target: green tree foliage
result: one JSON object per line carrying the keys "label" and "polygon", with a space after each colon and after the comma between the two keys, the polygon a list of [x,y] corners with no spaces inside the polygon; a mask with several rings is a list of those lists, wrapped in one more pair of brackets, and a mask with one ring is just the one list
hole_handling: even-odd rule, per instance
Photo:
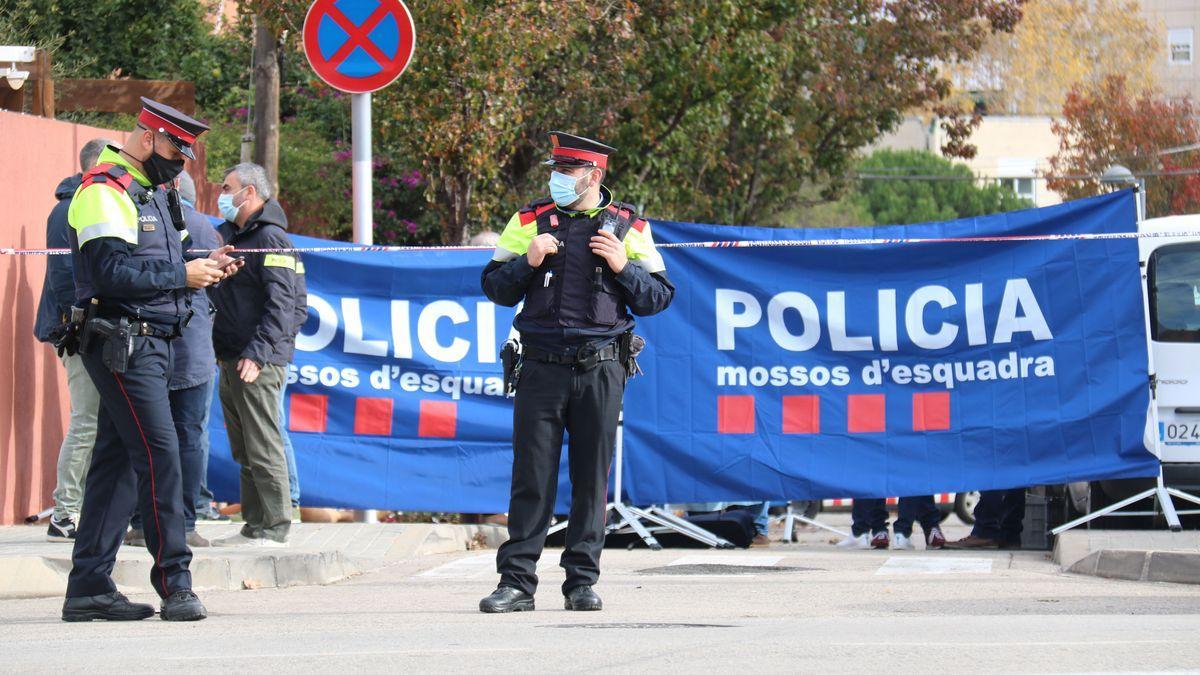
{"label": "green tree foliage", "polygon": [[[916,150],[885,150],[875,151],[859,165],[858,170],[863,177],[856,197],[864,206],[877,224],[905,224],[946,220],[998,213],[1033,206],[1026,200],[1018,197],[1009,190],[996,184],[979,185],[970,169],[929,152]],[[919,180],[905,180],[903,176],[917,176]],[[927,177],[938,177],[943,180],[931,180]]]}
{"label": "green tree foliage", "polygon": [[419,157],[429,178],[428,195],[443,217],[445,242],[461,242],[470,226],[500,226],[521,202],[544,192],[545,173],[536,163],[546,152],[546,130],[568,130],[606,140],[619,148],[610,170],[620,198],[643,205],[651,215],[718,222],[773,224],[799,189],[814,182],[826,186],[825,199],[836,197],[857,151],[898,122],[905,109],[940,102],[951,90],[937,66],[970,57],[989,33],[1011,29],[1019,17],[1020,0],[656,0],[598,3],[580,0],[545,3],[520,0],[412,0],[419,36],[414,64],[399,83],[377,96],[380,135],[404,157]]}
{"label": "green tree foliage", "polygon": [[[783,224],[794,215],[798,199],[832,201],[840,198],[858,153],[915,107],[935,107],[951,94],[942,67],[972,58],[985,38],[1016,25],[1023,0],[739,0],[407,0],[417,25],[417,48],[412,65],[397,83],[374,95],[374,140],[386,177],[409,176],[404,188],[380,201],[375,222],[391,222],[404,237],[438,222],[441,242],[461,243],[473,229],[500,228],[519,204],[545,193],[546,131],[560,129],[598,138],[618,147],[608,178],[620,199],[638,204],[652,216],[726,223]],[[119,68],[123,76],[193,79],[201,108],[214,121],[234,124],[247,95],[251,20],[265,22],[283,43],[281,170],[281,197],[300,188],[325,196],[304,211],[325,220],[319,231],[333,235],[347,225],[335,179],[313,181],[314,172],[337,169],[339,144],[349,141],[348,100],[316,81],[300,51],[300,31],[308,4],[307,0],[243,0],[237,29],[214,37],[204,20],[201,1],[73,0],[9,0],[23,15],[21,30],[68,37],[55,55],[81,76],[105,76]],[[416,212],[409,188],[423,191],[426,213]],[[305,169],[289,180],[289,163]],[[19,11],[2,14],[11,23]]]}
{"label": "green tree foliage", "polygon": [[195,84],[198,103],[218,101],[227,89],[241,82],[248,63],[250,45],[237,33],[214,35],[210,24],[205,21],[205,6],[197,0],[144,1],[130,0],[6,0],[0,7],[0,36],[25,39],[52,48],[57,73],[64,77],[89,78],[124,77],[135,79],[189,80]]}

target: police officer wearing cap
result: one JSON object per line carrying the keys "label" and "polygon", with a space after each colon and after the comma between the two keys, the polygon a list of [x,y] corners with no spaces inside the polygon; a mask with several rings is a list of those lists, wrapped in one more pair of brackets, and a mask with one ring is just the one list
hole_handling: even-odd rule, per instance
{"label": "police officer wearing cap", "polygon": [[118,591],[110,575],[135,505],[143,516],[146,545],[153,559],[150,582],[161,597],[161,619],[187,621],[206,618],[206,610],[192,590],[189,564],[192,556],[186,541],[178,438],[172,419],[168,387],[175,341],[191,316],[191,295],[233,273],[241,263],[229,256],[230,246],[207,253],[191,253],[178,193],[162,187],[182,172],[185,157],[194,158],[191,146],[208,127],[176,109],[145,99],[134,130],[123,147],[107,146],[76,192],[69,211],[77,308],[71,330],[58,345],[67,352],[78,351],[101,396],[97,435],[86,485],[62,615],[64,621],[139,620],[155,614],[152,605],[132,603]]}
{"label": "police officer wearing cap", "polygon": [[604,543],[608,477],[626,380],[636,369],[631,357],[636,353],[632,315],[647,316],[666,310],[675,293],[646,221],[638,216],[634,207],[614,200],[603,180],[613,148],[589,139],[553,131],[549,197],[523,207],[510,219],[482,276],[483,291],[492,302],[509,307],[525,301],[514,322],[522,343],[514,411],[514,460],[509,512],[509,539],[497,552],[497,567],[501,577],[498,589],[479,603],[482,612],[532,611],[538,579],[536,571],[554,509],[563,436],[567,432],[572,495],[565,547],[560,564],[567,570],[563,590],[566,610],[600,610],[603,604],[592,588],[599,578],[599,558]]}

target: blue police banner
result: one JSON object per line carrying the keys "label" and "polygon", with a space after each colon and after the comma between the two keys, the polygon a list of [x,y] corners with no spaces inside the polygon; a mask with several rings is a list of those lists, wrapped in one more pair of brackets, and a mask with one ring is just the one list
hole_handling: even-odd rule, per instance
{"label": "blue police banner", "polygon": [[[1156,475],[1158,462],[1141,444],[1148,401],[1146,348],[1136,240],[1112,240],[860,245],[831,247],[684,248],[664,250],[668,274],[679,290],[667,312],[638,322],[649,345],[641,360],[647,375],[630,381],[626,396],[624,488],[634,503],[909,495]],[[515,309],[495,306],[484,297],[478,283],[488,252],[443,250],[383,253],[305,253],[310,305],[284,399],[305,504],[428,511],[499,512],[506,509],[511,471],[512,401],[503,397],[498,350],[510,332]],[[795,230],[652,222],[658,242],[882,237],[892,239],[1128,232],[1135,228],[1133,195],[1124,192],[1047,208],[946,223],[850,230]],[[215,404],[211,431],[210,483],[221,499],[237,500],[238,476]],[[569,496],[565,464],[557,497],[562,511]],[[330,242],[295,236],[296,246],[329,246]]]}
{"label": "blue police banner", "polygon": [[[1157,462],[1142,442],[1149,397],[1146,343],[1136,239],[879,245],[835,247],[693,248],[673,250],[665,258],[679,291],[668,315],[642,324],[649,343],[648,379],[631,384],[626,397],[626,460],[629,495],[635,503],[912,495],[1157,475]],[[945,238],[1135,231],[1135,197],[1128,191],[1046,208],[937,224],[845,230],[791,230],[655,223],[657,241],[864,238]]]}
{"label": "blue police banner", "polygon": [[[510,333],[514,309],[495,306],[482,295],[479,279],[491,253],[479,251],[422,251],[418,252],[349,254],[343,253],[304,254],[310,318],[300,334],[285,396],[288,432],[295,449],[303,502],[310,505],[431,511],[500,512],[506,510],[511,468],[512,401],[504,397],[498,350]],[[220,422],[217,405],[210,429],[214,447],[210,477],[219,495],[237,500],[237,475]],[[333,242],[296,236],[292,239],[297,247],[330,246]]]}

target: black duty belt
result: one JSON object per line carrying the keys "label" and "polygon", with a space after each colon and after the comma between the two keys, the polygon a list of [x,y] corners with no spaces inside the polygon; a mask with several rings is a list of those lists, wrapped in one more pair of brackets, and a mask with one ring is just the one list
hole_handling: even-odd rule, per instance
{"label": "black duty belt", "polygon": [[168,325],[155,321],[151,321],[120,312],[102,310],[95,316],[114,322],[124,319],[128,320],[131,327],[131,331],[134,336],[156,337],[167,339],[173,339],[179,337],[180,333]]}
{"label": "black duty belt", "polygon": [[522,359],[555,364],[577,366],[588,369],[603,361],[618,359],[619,350],[615,342],[610,344],[598,350],[587,346],[581,348],[573,354],[562,354],[549,352],[529,346],[525,347],[522,354]]}
{"label": "black duty belt", "polygon": [[157,327],[145,321],[132,321],[131,326],[133,330],[133,335],[138,336],[155,337],[167,339],[173,339],[177,336],[175,332]]}

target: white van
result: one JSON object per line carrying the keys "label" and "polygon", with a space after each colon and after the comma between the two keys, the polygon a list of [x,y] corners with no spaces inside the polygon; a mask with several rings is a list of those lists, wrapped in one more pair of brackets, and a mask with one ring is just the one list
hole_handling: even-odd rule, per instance
{"label": "white van", "polygon": [[[1152,352],[1157,380],[1159,450],[1164,467],[1164,477],[1171,483],[1170,474],[1200,472],[1200,236],[1183,238],[1147,238],[1139,240],[1140,261],[1148,276],[1148,295]],[[1140,228],[1141,232],[1200,232],[1200,215],[1185,215],[1144,220]],[[1176,464],[1194,465],[1186,467],[1170,466]]]}
{"label": "white van", "polygon": [[[1194,237],[1151,237],[1139,239],[1140,265],[1147,275],[1151,346],[1157,380],[1158,430],[1152,429],[1152,420],[1148,419],[1144,437],[1148,448],[1155,451],[1152,434],[1158,435],[1157,451],[1162,462],[1165,483],[1189,493],[1200,494],[1200,236]],[[1069,485],[1069,497],[1076,513],[1084,513],[1133,495],[1153,485],[1155,480],[1135,479],[1096,482]],[[1183,215],[1143,220],[1140,232],[1200,232],[1200,215]],[[1176,502],[1176,509],[1188,509],[1193,505]]]}

